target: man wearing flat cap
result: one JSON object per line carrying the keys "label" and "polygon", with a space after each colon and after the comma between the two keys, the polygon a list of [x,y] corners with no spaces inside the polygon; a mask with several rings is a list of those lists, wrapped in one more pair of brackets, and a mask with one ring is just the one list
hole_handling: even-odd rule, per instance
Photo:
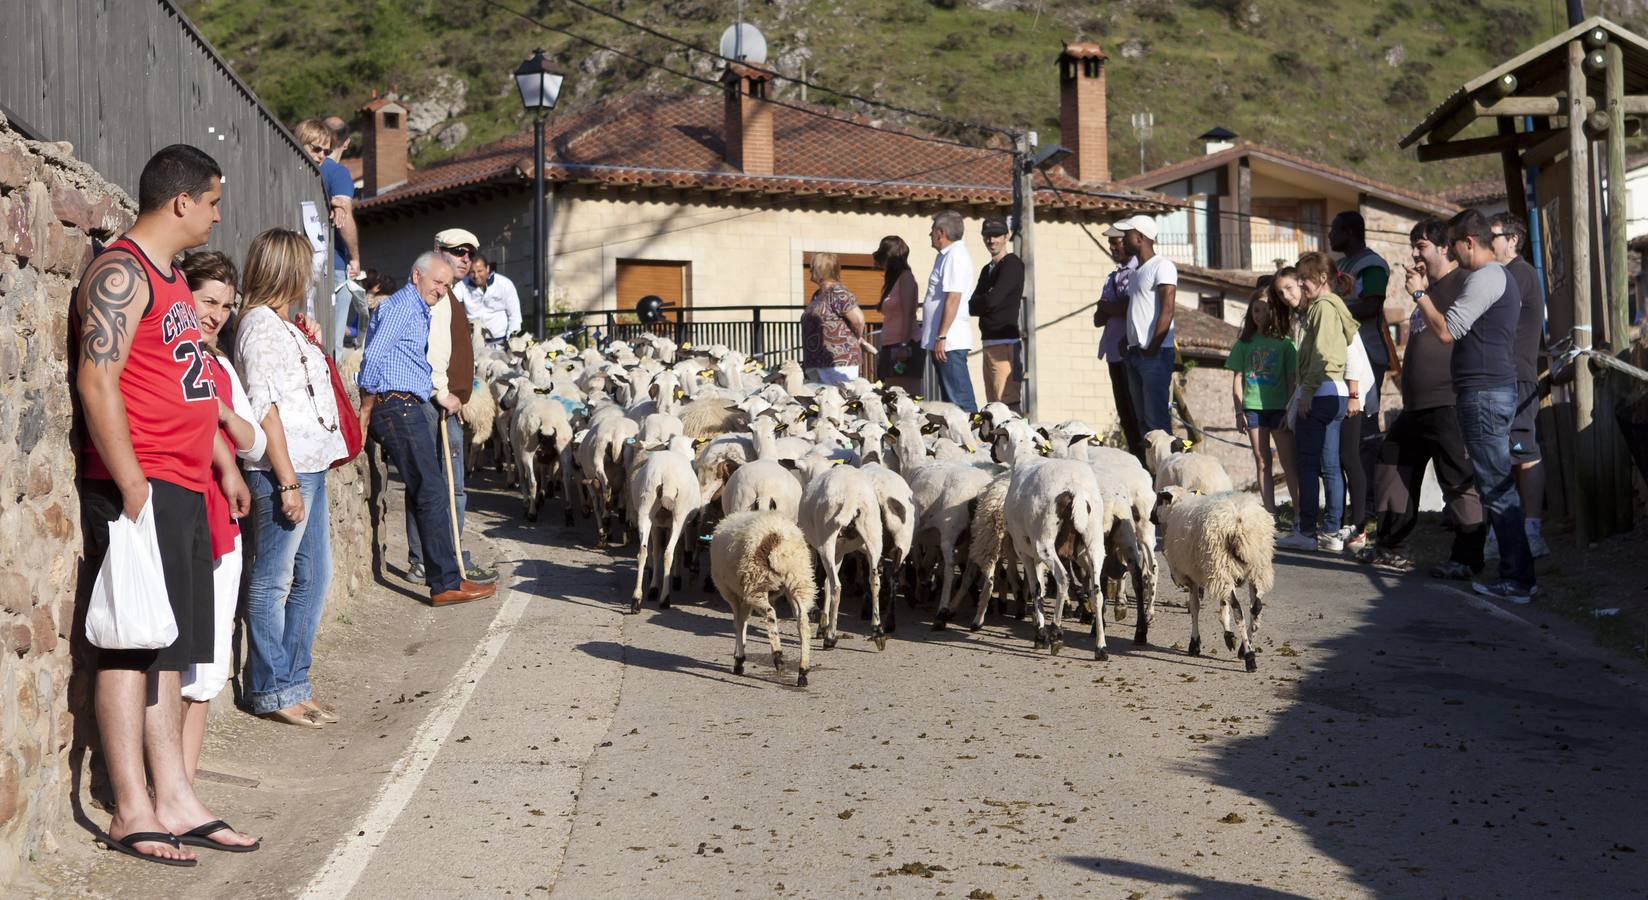
{"label": "man wearing flat cap", "polygon": [[1001,402],[1017,410],[1020,402],[1020,380],[1015,365],[1020,343],[1020,314],[1024,285],[1024,266],[1019,257],[1009,251],[1009,228],[1004,218],[992,217],[984,221],[981,231],[990,258],[982,269],[969,302],[969,314],[978,318],[983,361],[983,378],[987,402]]}
{"label": "man wearing flat cap", "polygon": [[[452,482],[449,486],[457,513],[459,541],[461,545],[466,504],[463,427],[457,412],[470,399],[474,376],[474,360],[470,322],[463,301],[464,293],[456,288],[469,273],[471,260],[479,248],[479,241],[473,233],[463,228],[449,228],[435,234],[434,249],[446,259],[453,269],[453,289],[431,309],[430,329],[427,356],[432,372],[434,392],[426,412],[438,441],[440,417],[445,417],[447,424],[447,452],[451,460]],[[407,518],[410,568],[414,579],[422,577],[423,560],[416,522],[409,511]],[[476,564],[466,547],[461,562],[465,579],[489,585],[497,580],[497,570]]]}

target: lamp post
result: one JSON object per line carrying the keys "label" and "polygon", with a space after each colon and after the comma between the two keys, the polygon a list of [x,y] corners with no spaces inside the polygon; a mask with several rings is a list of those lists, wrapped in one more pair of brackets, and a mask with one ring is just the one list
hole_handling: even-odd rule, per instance
{"label": "lamp post", "polygon": [[552,68],[540,48],[513,73],[525,109],[534,115],[534,152],[533,243],[535,311],[535,334],[540,341],[544,338],[547,300],[547,232],[545,202],[545,121],[557,102],[565,75]]}

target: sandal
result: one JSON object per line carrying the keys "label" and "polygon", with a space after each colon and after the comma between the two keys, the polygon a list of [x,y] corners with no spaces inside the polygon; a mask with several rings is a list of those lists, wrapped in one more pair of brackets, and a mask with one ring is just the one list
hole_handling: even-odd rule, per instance
{"label": "sandal", "polygon": [[172,859],[144,853],[135,848],[135,844],[144,842],[163,843],[176,848],[180,846],[179,837],[163,832],[134,832],[118,840],[105,832],[99,835],[95,840],[107,848],[148,862],[177,867],[193,867],[198,865],[198,859]]}
{"label": "sandal", "polygon": [[224,830],[237,831],[222,820],[212,820],[175,837],[177,843],[194,847],[206,848],[235,853],[247,853],[260,849],[261,841],[256,841],[248,845],[232,845],[212,840],[207,836]]}

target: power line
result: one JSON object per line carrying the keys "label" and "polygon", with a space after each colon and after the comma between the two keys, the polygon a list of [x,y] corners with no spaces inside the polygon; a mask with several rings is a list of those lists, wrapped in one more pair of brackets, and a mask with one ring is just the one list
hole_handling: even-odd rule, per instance
{"label": "power line", "polygon": [[[506,6],[497,0],[481,0],[487,5],[548,31],[558,33],[587,45],[681,78],[720,89],[724,86],[718,81],[673,68],[599,42],[561,27],[547,23],[527,14]],[[883,134],[889,134],[923,142],[951,146],[983,153],[1011,155],[1012,151],[1000,148],[982,147],[964,142],[930,135],[923,135],[877,126],[847,117],[831,115],[810,107],[766,97],[763,102],[797,111],[809,115]]]}
{"label": "power line", "polygon": [[[969,128],[1001,135],[1011,139],[1017,137],[1016,133],[998,127],[969,122],[944,115],[911,109],[827,86],[798,77],[773,72],[774,77],[812,89],[835,95],[870,106],[877,107],[902,114],[936,121],[957,129]],[[564,0],[573,5],[674,44],[728,63],[748,65],[741,60],[725,56],[639,22],[628,19],[582,0]]]}

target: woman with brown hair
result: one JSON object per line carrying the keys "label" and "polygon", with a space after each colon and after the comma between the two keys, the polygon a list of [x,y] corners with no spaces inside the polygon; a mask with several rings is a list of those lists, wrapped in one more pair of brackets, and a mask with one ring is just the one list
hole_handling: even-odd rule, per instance
{"label": "woman with brown hair", "polygon": [[[1278,542],[1278,547],[1339,553],[1345,547],[1339,532],[1346,498],[1339,449],[1340,427],[1357,393],[1347,387],[1345,375],[1351,341],[1359,326],[1339,296],[1330,290],[1337,270],[1326,254],[1314,252],[1305,254],[1297,264],[1296,292],[1283,292],[1295,309],[1302,309],[1298,357],[1299,384],[1293,403],[1300,495],[1296,500],[1297,518],[1294,532]],[[1319,522],[1318,515],[1324,493],[1326,505]]]}
{"label": "woman with brown hair", "polygon": [[[206,728],[209,703],[228,684],[233,626],[238,606],[243,560],[242,535],[225,499],[214,483],[207,495],[208,526],[213,551],[214,629],[214,657],[211,663],[196,663],[182,674],[181,682],[184,705],[182,750],[186,775],[193,783]],[[234,264],[223,253],[208,251],[187,254],[179,265],[193,296],[200,329],[208,354],[204,359],[218,396],[220,429],[241,462],[261,460],[266,450],[266,436],[254,418],[241,380],[218,346],[218,336],[235,308],[237,277]]]}
{"label": "woman with brown hair", "polygon": [[908,263],[909,245],[897,235],[888,235],[882,239],[872,258],[877,269],[883,271],[883,284],[878,308],[884,317],[878,338],[877,368],[876,377],[888,383],[902,383],[910,387],[921,383],[922,365],[917,327],[917,313],[920,303],[918,286]]}
{"label": "woman with brown hair", "polygon": [[860,376],[860,345],[866,326],[856,298],[841,282],[839,259],[835,253],[813,253],[810,264],[811,279],[818,287],[802,314],[803,368],[808,381],[825,385],[841,385]]}
{"label": "woman with brown hair", "polygon": [[346,454],[325,354],[309,333],[287,319],[292,304],[304,297],[311,281],[311,249],[306,238],[294,231],[274,228],[255,237],[245,259],[244,308],[238,328],[236,350],[254,415],[268,435],[265,458],[248,464],[248,485],[251,493],[254,555],[247,593],[246,616],[249,647],[245,694],[252,713],[285,723],[314,729],[337,717],[315,699],[309,679],[313,638],[319,623],[332,568],[325,482],[331,463]]}

